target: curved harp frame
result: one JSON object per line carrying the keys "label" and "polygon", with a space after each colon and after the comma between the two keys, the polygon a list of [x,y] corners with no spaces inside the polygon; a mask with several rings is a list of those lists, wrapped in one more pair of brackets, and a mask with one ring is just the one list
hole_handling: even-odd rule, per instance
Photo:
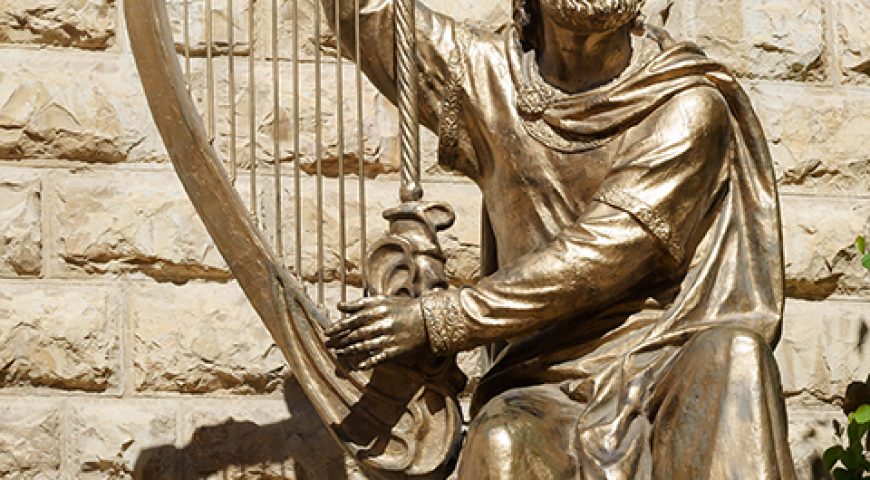
{"label": "curved harp frame", "polygon": [[[391,363],[367,372],[350,370],[325,347],[322,330],[330,321],[307,295],[301,282],[285,269],[251,218],[209,139],[206,128],[188,92],[176,51],[164,0],[125,1],[125,11],[132,48],[150,108],[178,176],[207,229],[241,287],[290,364],[299,383],[333,436],[360,464],[369,474],[384,478],[444,478],[450,473],[457,456],[461,435],[461,415],[456,397],[461,384],[455,381],[457,371],[452,359],[407,365]],[[427,210],[409,203],[404,206],[417,212]],[[431,251],[423,255],[431,260]]]}

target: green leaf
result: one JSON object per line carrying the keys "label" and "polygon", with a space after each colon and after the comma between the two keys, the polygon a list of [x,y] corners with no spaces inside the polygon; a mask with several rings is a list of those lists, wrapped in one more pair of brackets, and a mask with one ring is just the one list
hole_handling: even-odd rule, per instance
{"label": "green leaf", "polygon": [[865,424],[870,423],[870,404],[866,404],[859,407],[852,415],[852,420],[860,424]]}
{"label": "green leaf", "polygon": [[851,448],[846,450],[846,454],[840,460],[849,472],[859,471],[861,464],[861,460],[863,460],[863,456],[860,450]]}
{"label": "green leaf", "polygon": [[867,254],[863,256],[862,260],[862,264],[866,269],[870,270],[870,254]]}
{"label": "green leaf", "polygon": [[856,239],[855,244],[856,248],[863,256],[866,252],[866,240],[864,236],[859,235]]}
{"label": "green leaf", "polygon": [[823,454],[823,461],[825,470],[830,471],[836,465],[838,461],[846,455],[845,449],[841,445],[836,445],[827,449]]}
{"label": "green leaf", "polygon": [[832,472],[835,480],[853,480],[853,476],[846,469],[838,468]]}
{"label": "green leaf", "polygon": [[861,440],[870,428],[870,424],[862,424],[854,421],[854,417],[850,414],[850,423],[847,429],[847,433],[849,441],[849,450],[854,450],[856,449],[860,451],[862,449]]}

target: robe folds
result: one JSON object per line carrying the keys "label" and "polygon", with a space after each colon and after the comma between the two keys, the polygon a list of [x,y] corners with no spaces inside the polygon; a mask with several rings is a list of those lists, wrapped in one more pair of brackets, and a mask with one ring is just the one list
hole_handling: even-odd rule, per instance
{"label": "robe folds", "polygon": [[[541,84],[534,65],[534,51],[525,51],[513,28],[497,34],[462,25],[418,5],[418,52],[421,122],[439,133],[439,164],[465,174],[479,186],[484,198],[483,278],[475,284],[426,295],[421,299],[433,350],[441,355],[489,343],[498,345],[493,364],[474,393],[469,441],[459,462],[460,478],[793,478],[778,370],[770,352],[779,337],[784,299],[784,280],[779,210],[771,158],[761,128],[749,100],[730,72],[691,43],[678,43],[653,26],[634,38],[632,64],[618,79],[585,92],[572,95]],[[395,98],[393,58],[379,53],[393,51],[393,2],[381,0],[365,4],[361,18],[364,72],[387,97]],[[523,454],[498,452],[500,435],[538,445],[540,451]]]}

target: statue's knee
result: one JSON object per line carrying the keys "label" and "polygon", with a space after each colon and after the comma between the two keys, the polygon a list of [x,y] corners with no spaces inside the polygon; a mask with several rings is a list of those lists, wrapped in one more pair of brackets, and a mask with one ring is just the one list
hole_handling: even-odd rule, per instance
{"label": "statue's knee", "polygon": [[500,399],[494,399],[484,409],[472,423],[469,429],[466,449],[481,452],[485,452],[489,455],[495,454],[493,458],[498,458],[503,455],[509,455],[517,447],[517,426],[511,422]]}

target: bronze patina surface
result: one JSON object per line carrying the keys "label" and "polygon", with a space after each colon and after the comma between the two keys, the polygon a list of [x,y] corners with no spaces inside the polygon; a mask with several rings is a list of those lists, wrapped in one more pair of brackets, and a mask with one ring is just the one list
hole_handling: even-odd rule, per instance
{"label": "bronze patina surface", "polygon": [[[420,122],[440,135],[439,163],[466,175],[478,184],[485,201],[485,276],[476,285],[425,292],[420,299],[374,297],[344,306],[352,316],[326,332],[339,355],[354,354],[366,366],[422,349],[441,356],[482,345],[495,345],[492,365],[474,395],[473,416],[458,468],[459,478],[552,478],[769,479],[794,477],[778,370],[771,352],[779,334],[784,296],[780,220],[772,163],[761,128],[748,99],[732,75],[693,44],[677,42],[639,18],[640,0],[521,0],[515,4],[515,26],[500,34],[477,30],[417,5]],[[362,1],[360,24],[363,54],[358,60],[373,83],[388,97],[396,99],[394,52],[394,2]],[[349,1],[339,9],[347,48],[354,33],[354,8]],[[324,11],[334,12],[334,3],[325,0]]]}

